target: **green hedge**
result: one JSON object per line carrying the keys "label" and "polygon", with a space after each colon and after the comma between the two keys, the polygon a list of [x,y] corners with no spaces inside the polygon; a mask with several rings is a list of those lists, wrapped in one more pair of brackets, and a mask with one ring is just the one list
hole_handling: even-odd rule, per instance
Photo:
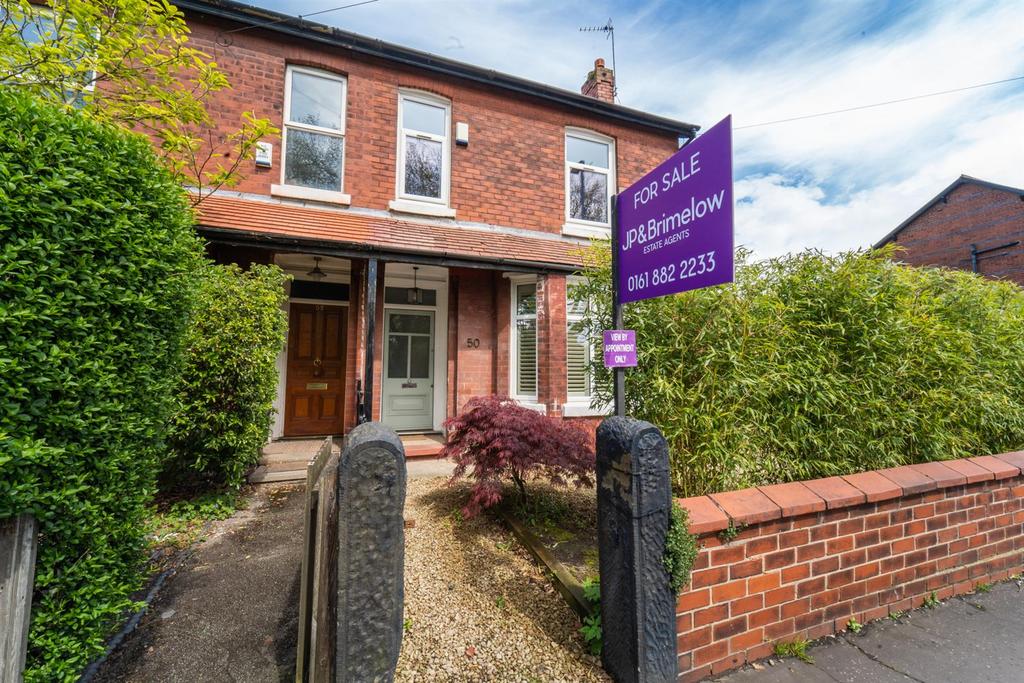
{"label": "green hedge", "polygon": [[184,372],[177,393],[177,406],[171,429],[172,459],[167,463],[168,474],[175,478],[188,474],[232,487],[241,486],[246,470],[258,460],[260,448],[265,444],[269,435],[278,378],[276,359],[285,342],[287,322],[285,282],[287,277],[279,267],[256,265],[244,272],[236,265],[222,266],[210,264],[201,271],[193,320],[187,334]]}
{"label": "green hedge", "polygon": [[[677,494],[692,495],[759,484],[827,476],[903,464],[1019,449],[1024,445],[1024,294],[1015,284],[988,280],[965,272],[904,266],[894,262],[892,249],[828,256],[810,251],[767,261],[738,264],[735,284],[626,305],[625,325],[637,331],[640,367],[627,372],[627,412],[660,426],[671,445],[674,483]],[[579,291],[595,296],[594,332],[608,324],[608,247],[588,252],[593,283]]]}
{"label": "green hedge", "polygon": [[128,595],[139,586],[144,553],[140,520],[152,493],[179,364],[180,347],[190,303],[191,274],[202,257],[186,196],[157,162],[146,138],[91,122],[84,115],[63,113],[20,95],[0,91],[0,519],[28,511],[39,519],[41,526],[26,681],[75,680],[87,663],[102,652],[105,638],[131,602]]}

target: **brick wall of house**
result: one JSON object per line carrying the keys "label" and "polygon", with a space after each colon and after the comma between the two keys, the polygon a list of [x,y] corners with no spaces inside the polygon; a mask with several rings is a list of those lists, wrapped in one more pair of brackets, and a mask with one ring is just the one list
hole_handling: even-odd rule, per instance
{"label": "brick wall of house", "polygon": [[495,393],[497,345],[496,326],[496,300],[495,271],[476,269],[458,269],[450,272],[450,299],[451,303],[449,325],[452,331],[449,346],[451,364],[449,368],[450,390],[448,405],[448,416],[457,415],[471,398]]}
{"label": "brick wall of house", "polygon": [[[553,233],[560,233],[565,211],[564,127],[578,126],[616,138],[618,187],[626,187],[678,148],[675,135],[625,125],[532,98],[367,57],[354,58],[344,51],[257,30],[232,33],[230,47],[217,44],[221,27],[203,17],[189,16],[192,44],[211,55],[233,85],[231,92],[213,97],[208,107],[225,132],[236,129],[243,111],[251,110],[281,127],[284,103],[284,78],[287,64],[311,66],[347,76],[348,84],[344,176],[344,191],[352,196],[352,206],[385,210],[396,193],[397,108],[399,87],[424,90],[448,98],[452,105],[452,138],[456,121],[470,124],[469,147],[451,146],[451,204],[460,220],[517,227]],[[269,195],[271,184],[280,182],[282,164],[280,137],[274,137],[273,169],[261,170],[247,163],[246,176],[234,190]]]}
{"label": "brick wall of house", "polygon": [[[776,643],[815,638],[845,630],[851,617],[862,623],[919,606],[934,593],[938,600],[972,591],[978,584],[1004,579],[1024,568],[1024,451],[1000,455],[914,465],[853,475],[721,493],[681,501],[691,514],[691,531],[699,535],[702,546],[689,584],[677,602],[678,664],[680,680],[695,681],[770,655]],[[720,535],[730,523],[743,529],[730,541]]]}
{"label": "brick wall of house", "polygon": [[[967,182],[948,193],[945,203],[940,200],[896,235],[894,240],[903,250],[897,258],[913,265],[934,265],[966,270],[971,270],[971,243],[977,244],[979,250],[1002,245],[1018,240],[1024,241],[1024,202],[1018,194],[995,189]],[[979,272],[989,277],[1010,279],[1024,286],[1024,243],[1011,248],[984,255],[979,264]]]}

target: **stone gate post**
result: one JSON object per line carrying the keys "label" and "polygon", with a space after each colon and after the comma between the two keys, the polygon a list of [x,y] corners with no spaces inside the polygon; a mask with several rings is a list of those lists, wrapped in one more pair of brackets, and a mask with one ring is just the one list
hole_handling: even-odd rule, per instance
{"label": "stone gate post", "polygon": [[404,550],[403,511],[406,492],[406,471],[404,449],[395,431],[375,421],[358,425],[346,438],[339,464],[337,484],[338,523],[335,680],[347,682],[389,682],[393,680],[402,639],[404,588],[403,584]]}
{"label": "stone gate post", "polygon": [[671,496],[667,443],[655,425],[631,418],[615,416],[604,420],[597,431],[598,529],[603,644],[602,658],[605,669],[617,683],[649,683],[674,681],[677,675],[676,664],[675,601],[663,562],[664,545],[671,516]]}

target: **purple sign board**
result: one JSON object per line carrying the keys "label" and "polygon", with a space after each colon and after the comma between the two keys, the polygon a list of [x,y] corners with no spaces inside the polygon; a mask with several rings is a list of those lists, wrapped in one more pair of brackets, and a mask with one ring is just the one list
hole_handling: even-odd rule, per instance
{"label": "purple sign board", "polygon": [[731,115],[718,123],[618,195],[619,294],[621,303],[626,303],[731,282],[734,269]]}
{"label": "purple sign board", "polygon": [[634,330],[604,330],[604,365],[609,368],[626,367],[635,367],[637,363],[636,334]]}

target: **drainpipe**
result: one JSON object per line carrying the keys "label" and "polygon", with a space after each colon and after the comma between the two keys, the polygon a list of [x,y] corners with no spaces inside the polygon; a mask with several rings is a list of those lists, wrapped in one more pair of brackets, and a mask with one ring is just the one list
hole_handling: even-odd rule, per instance
{"label": "drainpipe", "polygon": [[981,256],[988,253],[1004,249],[1007,249],[1019,245],[1020,240],[985,249],[978,250],[976,244],[971,243],[971,264],[973,273],[978,274],[979,272],[979,261]]}

